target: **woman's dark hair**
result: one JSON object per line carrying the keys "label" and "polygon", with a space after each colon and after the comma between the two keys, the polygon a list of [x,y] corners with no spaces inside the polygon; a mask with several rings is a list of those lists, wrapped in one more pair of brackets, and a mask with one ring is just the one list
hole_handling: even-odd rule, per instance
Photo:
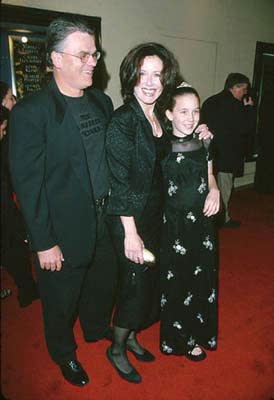
{"label": "woman's dark hair", "polygon": [[10,88],[8,84],[6,82],[0,81],[0,104],[2,104],[3,99],[4,99],[8,92],[8,91]]}
{"label": "woman's dark hair", "polygon": [[47,60],[48,66],[52,67],[51,53],[54,51],[58,52],[63,50],[64,44],[65,39],[71,34],[78,31],[80,32],[87,33],[91,35],[95,36],[95,29],[91,28],[86,22],[80,19],[73,17],[69,17],[61,17],[56,19],[51,22],[48,28],[47,33],[46,48]]}
{"label": "woman's dark hair", "polygon": [[176,98],[187,94],[191,94],[195,95],[199,102],[200,104],[200,97],[197,91],[193,87],[185,86],[183,87],[179,87],[175,89],[170,93],[168,101],[165,106],[165,109],[168,110],[172,111],[176,103]]}
{"label": "woman's dark hair", "polygon": [[121,92],[124,102],[127,102],[133,98],[134,94],[134,88],[139,80],[141,66],[145,57],[150,56],[157,56],[163,61],[163,69],[161,79],[163,87],[163,91],[160,97],[163,100],[169,92],[175,87],[178,82],[179,76],[179,68],[178,63],[172,53],[162,45],[154,42],[139,44],[131,50],[129,52],[123,60],[120,67],[120,72]]}
{"label": "woman's dark hair", "polygon": [[250,85],[249,78],[246,76],[240,73],[230,73],[226,79],[224,89],[227,90],[231,89],[234,85],[245,83],[246,83],[249,85]]}
{"label": "woman's dark hair", "polygon": [[0,105],[0,124],[1,124],[6,120],[8,120],[9,116],[9,110],[4,106]]}

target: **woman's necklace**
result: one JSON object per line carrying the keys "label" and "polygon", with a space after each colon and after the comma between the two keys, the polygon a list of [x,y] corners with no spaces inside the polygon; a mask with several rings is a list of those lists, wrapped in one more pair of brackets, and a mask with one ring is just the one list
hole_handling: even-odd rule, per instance
{"label": "woman's necklace", "polygon": [[161,137],[162,135],[162,129],[159,122],[153,113],[151,116],[146,113],[145,114],[146,117],[150,123],[152,127],[153,135],[156,137]]}

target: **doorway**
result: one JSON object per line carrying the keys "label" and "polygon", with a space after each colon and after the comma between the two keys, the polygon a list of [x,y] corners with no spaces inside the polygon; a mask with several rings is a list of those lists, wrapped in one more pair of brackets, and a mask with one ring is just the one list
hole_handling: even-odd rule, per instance
{"label": "doorway", "polygon": [[255,187],[258,192],[265,193],[274,194],[274,137],[273,120],[272,116],[274,108],[274,43],[257,42],[254,71],[253,86],[257,96],[257,121],[256,138],[255,142],[256,146],[255,150],[258,155],[256,163],[255,182]]}

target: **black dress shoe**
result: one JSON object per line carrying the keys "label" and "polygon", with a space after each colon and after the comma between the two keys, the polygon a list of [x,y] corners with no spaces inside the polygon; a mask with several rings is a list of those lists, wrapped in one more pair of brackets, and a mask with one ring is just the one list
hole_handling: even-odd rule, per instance
{"label": "black dress shoe", "polygon": [[80,363],[76,360],[71,360],[66,363],[61,365],[60,364],[60,368],[64,377],[70,384],[81,387],[85,385],[89,382],[89,380],[88,376],[82,367]]}
{"label": "black dress shoe", "polygon": [[97,342],[101,340],[107,340],[111,342],[113,341],[113,328],[111,327],[109,327],[104,333],[102,337],[96,338],[85,338],[85,341],[89,343],[93,343]]}
{"label": "black dress shoe", "polygon": [[129,373],[125,373],[119,369],[117,365],[115,364],[111,351],[111,346],[107,349],[106,353],[107,357],[111,364],[115,369],[118,373],[121,378],[131,383],[135,383],[136,384],[141,382],[141,380],[142,380],[140,375],[134,367],[132,365],[132,371]]}
{"label": "black dress shoe", "polygon": [[127,345],[127,350],[133,354],[138,361],[147,362],[151,362],[155,360],[155,356],[151,353],[148,350],[144,349],[144,353],[143,354],[139,354],[129,347]]}

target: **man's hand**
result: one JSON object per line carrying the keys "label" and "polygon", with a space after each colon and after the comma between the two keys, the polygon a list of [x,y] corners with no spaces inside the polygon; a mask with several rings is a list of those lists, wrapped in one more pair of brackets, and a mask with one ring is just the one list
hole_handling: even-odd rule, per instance
{"label": "man's hand", "polygon": [[57,245],[47,250],[37,252],[38,258],[39,258],[40,266],[43,269],[54,271],[60,271],[62,267],[62,261],[64,261],[63,255],[58,245]]}
{"label": "man's hand", "polygon": [[196,128],[195,132],[198,133],[199,133],[199,139],[201,140],[212,139],[213,137],[213,135],[209,130],[206,124],[201,124]]}
{"label": "man's hand", "polygon": [[243,103],[246,107],[248,105],[253,106],[254,104],[254,103],[251,97],[248,97],[248,99],[246,98],[243,99]]}

